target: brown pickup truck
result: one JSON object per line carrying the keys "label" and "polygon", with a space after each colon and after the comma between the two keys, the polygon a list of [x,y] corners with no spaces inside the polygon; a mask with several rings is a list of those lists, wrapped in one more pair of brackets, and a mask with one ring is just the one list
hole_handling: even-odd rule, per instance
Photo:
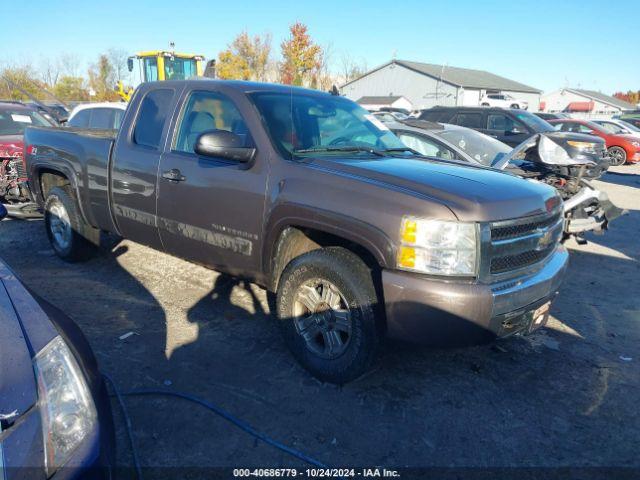
{"label": "brown pickup truck", "polygon": [[405,147],[388,129],[351,100],[321,92],[276,85],[203,80],[143,84],[136,90],[118,133],[29,127],[25,135],[27,171],[36,200],[44,207],[46,231],[57,254],[70,262],[88,258],[104,230],[214,269],[250,279],[275,294],[276,316],[289,348],[304,367],[323,380],[342,383],[361,375],[372,364],[383,336],[431,344],[471,344],[517,333],[526,333],[546,322],[550,300],[555,296],[567,266],[568,254],[560,242],[563,228],[562,203],[553,188],[504,173],[457,162],[430,161]]}

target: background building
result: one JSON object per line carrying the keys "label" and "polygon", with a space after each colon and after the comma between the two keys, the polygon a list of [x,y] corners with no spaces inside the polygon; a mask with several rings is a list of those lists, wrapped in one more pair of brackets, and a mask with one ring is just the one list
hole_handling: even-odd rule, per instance
{"label": "background building", "polygon": [[399,108],[410,110],[412,109],[412,103],[403,96],[365,96],[358,99],[357,103],[367,110],[379,110],[384,107]]}
{"label": "background building", "polygon": [[485,71],[399,60],[393,60],[341,86],[341,93],[351,99],[356,101],[366,96],[391,97],[403,96],[410,101],[414,109],[427,108],[438,105],[456,106],[454,105],[475,106],[480,105],[480,98],[486,93],[506,93],[514,97],[528,102],[530,110],[537,111],[540,100],[541,90],[523,84]]}
{"label": "background building", "polygon": [[595,91],[570,88],[564,88],[542,95],[540,109],[547,112],[562,112],[571,113],[576,117],[595,117],[610,116],[621,113],[627,110],[634,110],[636,107],[632,104],[614,97]]}

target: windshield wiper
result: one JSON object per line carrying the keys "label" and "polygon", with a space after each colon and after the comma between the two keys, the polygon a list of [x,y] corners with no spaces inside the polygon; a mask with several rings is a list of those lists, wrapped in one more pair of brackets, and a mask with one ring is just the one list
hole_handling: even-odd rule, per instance
{"label": "windshield wiper", "polygon": [[294,150],[293,153],[311,153],[334,152],[359,152],[370,153],[379,156],[385,156],[385,153],[372,147],[358,146],[350,146],[336,146],[318,147],[303,149]]}

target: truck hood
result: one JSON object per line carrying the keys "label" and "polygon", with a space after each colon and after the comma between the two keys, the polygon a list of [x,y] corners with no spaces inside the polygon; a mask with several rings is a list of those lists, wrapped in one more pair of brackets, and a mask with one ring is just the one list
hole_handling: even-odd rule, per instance
{"label": "truck hood", "polygon": [[507,173],[481,167],[470,166],[461,163],[438,160],[385,157],[377,159],[330,159],[316,158],[312,162],[315,166],[363,181],[376,183],[386,188],[399,190],[426,200],[444,204],[462,221],[488,221],[503,220],[547,212],[545,201],[557,195],[554,189],[539,182],[528,181]]}

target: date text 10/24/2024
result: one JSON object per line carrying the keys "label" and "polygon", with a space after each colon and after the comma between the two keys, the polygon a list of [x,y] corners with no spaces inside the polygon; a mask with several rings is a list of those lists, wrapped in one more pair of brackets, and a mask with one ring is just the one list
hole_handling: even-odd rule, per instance
{"label": "date text 10/24/2024", "polygon": [[233,476],[237,478],[246,477],[277,478],[345,478],[399,478],[400,474],[398,471],[384,468],[364,468],[360,469],[340,468],[310,468],[306,469],[284,468],[246,469],[239,468],[233,470]]}

